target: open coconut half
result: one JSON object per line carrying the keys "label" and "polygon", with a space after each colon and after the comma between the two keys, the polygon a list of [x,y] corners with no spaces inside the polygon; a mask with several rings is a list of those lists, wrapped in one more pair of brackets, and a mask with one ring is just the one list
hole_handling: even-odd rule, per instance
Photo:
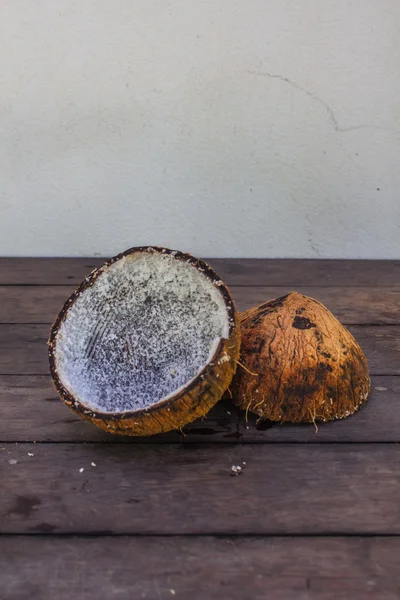
{"label": "open coconut half", "polygon": [[65,403],[84,418],[109,432],[128,435],[150,435],[179,428],[203,415],[219,400],[230,383],[236,368],[240,345],[240,331],[233,301],[226,286],[206,263],[187,254],[156,247],[137,247],[118,255],[90,274],[66,302],[51,330],[49,345],[50,370],[55,384]]}

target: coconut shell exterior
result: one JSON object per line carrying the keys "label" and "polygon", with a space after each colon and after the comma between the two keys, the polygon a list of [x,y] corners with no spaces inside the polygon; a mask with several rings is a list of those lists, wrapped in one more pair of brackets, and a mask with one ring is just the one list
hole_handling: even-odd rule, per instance
{"label": "coconut shell exterior", "polygon": [[324,421],[344,418],[352,414],[367,401],[370,391],[370,379],[366,357],[355,339],[324,305],[313,299],[298,293],[293,292],[285,296],[240,313],[242,339],[240,363],[232,387],[234,402],[243,409],[252,411],[260,417],[268,420],[294,423]]}
{"label": "coconut shell exterior", "polygon": [[[240,351],[240,330],[238,314],[228,288],[208,264],[188,254],[163,248],[147,246],[132,248],[112,258],[89,275],[65,303],[51,329],[48,345],[50,371],[55,386],[65,404],[84,419],[110,433],[131,436],[149,436],[181,428],[185,425],[207,414],[212,407],[222,396],[229,386],[235,373]],[[212,359],[188,386],[177,394],[146,409],[121,413],[102,413],[87,408],[69,393],[60,380],[55,359],[55,347],[58,331],[71,305],[87,287],[91,286],[100,274],[112,264],[128,254],[146,252],[172,254],[178,260],[189,262],[211,280],[217,286],[224,298],[229,320],[229,338],[221,339]]]}

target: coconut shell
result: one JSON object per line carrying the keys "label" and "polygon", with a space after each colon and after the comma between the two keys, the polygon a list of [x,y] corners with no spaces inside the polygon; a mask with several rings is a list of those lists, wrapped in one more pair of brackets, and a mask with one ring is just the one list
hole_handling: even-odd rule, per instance
{"label": "coconut shell", "polygon": [[240,362],[232,387],[233,399],[240,408],[253,412],[264,419],[297,423],[304,422],[326,421],[343,418],[352,414],[367,401],[370,390],[370,381],[367,360],[359,345],[351,334],[323,304],[309,297],[293,292],[287,295],[250,309],[240,314],[242,337]]}
{"label": "coconut shell", "polygon": [[[211,267],[204,262],[188,254],[157,247],[139,247],[133,248],[110,259],[101,267],[93,271],[82,283],[66,302],[52,327],[48,343],[50,370],[55,385],[64,403],[80,416],[106,431],[116,434],[139,436],[146,436],[181,428],[188,423],[206,414],[215,403],[219,400],[230,384],[236,369],[240,346],[240,331],[237,313],[228,289]],[[176,393],[142,410],[106,412],[95,410],[75,395],[62,376],[57,361],[57,344],[61,336],[60,329],[69,312],[80,297],[117,262],[126,259],[134,259],[143,253],[156,254],[173,257],[174,260],[186,262],[209,280],[223,298],[229,323],[229,331],[227,337],[222,336],[212,356],[197,375],[185,386],[181,386]]]}

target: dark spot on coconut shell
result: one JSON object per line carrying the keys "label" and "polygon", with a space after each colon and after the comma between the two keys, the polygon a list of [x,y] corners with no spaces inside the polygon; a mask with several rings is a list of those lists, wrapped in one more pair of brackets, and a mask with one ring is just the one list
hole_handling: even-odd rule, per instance
{"label": "dark spot on coconut shell", "polygon": [[269,307],[270,305],[270,301],[267,302],[262,304],[257,307],[257,309],[261,311],[262,310]]}
{"label": "dark spot on coconut shell", "polygon": [[263,349],[265,345],[267,340],[265,339],[267,338],[261,338],[261,340],[259,342],[258,351],[259,353],[262,352]]}
{"label": "dark spot on coconut shell", "polygon": [[258,306],[258,310],[261,311],[268,308],[271,309],[271,311],[267,311],[272,313],[272,308],[273,309],[282,307],[289,294],[287,294],[283,296],[276,299],[271,300],[265,303]]}
{"label": "dark spot on coconut shell", "polygon": [[[303,398],[308,395],[312,395],[318,388],[317,386],[310,385],[309,386],[305,380],[305,383],[303,384],[292,385],[292,386],[285,388],[285,395],[298,398]],[[285,405],[281,405],[282,411],[286,412],[283,407]],[[288,406],[291,408],[289,403]]]}
{"label": "dark spot on coconut shell", "polygon": [[247,326],[253,328],[257,326],[263,319],[267,315],[272,313],[277,312],[278,309],[282,307],[285,301],[289,294],[278,298],[267,302],[257,307],[257,313],[256,315]]}
{"label": "dark spot on coconut shell", "polygon": [[337,399],[337,394],[338,396],[337,389],[335,388],[331,388],[333,387],[329,386],[327,388],[327,393],[329,397],[336,401]]}
{"label": "dark spot on coconut shell", "polygon": [[332,367],[329,364],[321,362],[318,365],[318,369],[316,370],[323,372],[327,371],[331,372],[333,371]]}
{"label": "dark spot on coconut shell", "polygon": [[249,328],[252,329],[256,327],[262,320],[262,316],[252,319],[248,324],[245,325]]}
{"label": "dark spot on coconut shell", "polygon": [[309,329],[316,327],[316,324],[311,322],[308,318],[304,317],[295,316],[295,317],[292,323],[292,327],[302,330]]}
{"label": "dark spot on coconut shell", "polygon": [[340,376],[340,379],[347,382],[357,378],[357,370],[354,363],[351,360],[347,362],[340,365],[342,372]]}
{"label": "dark spot on coconut shell", "polygon": [[330,353],[325,351],[320,351],[320,354],[325,357],[329,359],[332,358]]}
{"label": "dark spot on coconut shell", "polygon": [[300,315],[301,313],[305,311],[305,308],[300,308],[296,310],[296,315]]}

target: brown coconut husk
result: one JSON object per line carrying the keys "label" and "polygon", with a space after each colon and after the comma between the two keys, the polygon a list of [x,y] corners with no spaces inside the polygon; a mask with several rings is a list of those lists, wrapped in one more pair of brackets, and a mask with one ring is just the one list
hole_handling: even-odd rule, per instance
{"label": "brown coconut husk", "polygon": [[[206,414],[209,410],[221,397],[230,384],[236,368],[240,345],[240,330],[234,304],[228,289],[211,267],[204,262],[188,254],[157,247],[136,247],[116,256],[88,276],[66,302],[52,327],[48,344],[50,368],[54,383],[61,397],[68,406],[83,418],[93,423],[102,429],[115,434],[146,436],[181,428],[188,423]],[[168,256],[171,260],[184,262],[199,273],[201,277],[206,279],[210,288],[217,291],[219,300],[226,311],[227,335],[220,338],[216,348],[210,346],[212,354],[196,375],[165,399],[156,398],[151,405],[135,410],[102,410],[95,408],[90,400],[90,384],[86,398],[76,392],[63,371],[68,370],[62,363],[68,360],[59,348],[64,347],[69,351],[67,335],[63,323],[74,314],[72,310],[88,290],[110,274],[110,270],[122,261],[132,261],[144,255],[157,256],[157,260],[164,261]],[[95,336],[92,331],[87,334],[88,341],[86,353],[84,357],[86,369],[90,369],[96,355],[96,349],[100,342],[98,327]],[[128,344],[118,337],[114,342],[110,343],[110,353],[117,349],[121,356],[121,344]],[[127,370],[131,356],[137,349],[127,347],[123,360],[128,361]],[[103,319],[102,315],[107,313],[107,298],[105,298],[99,320]],[[169,341],[173,357],[174,332],[171,332]],[[129,286],[120,296],[121,301],[130,290]],[[129,335],[129,327],[134,328],[134,323],[130,324],[128,319],[126,325]],[[79,337],[79,341],[85,337],[84,331]],[[111,308],[118,312],[118,306]],[[75,343],[72,339],[71,345],[73,349]],[[118,380],[114,386],[118,389]],[[120,368],[116,361],[115,368]],[[83,376],[88,377],[86,370]],[[148,375],[153,378],[154,372]],[[124,374],[123,381],[127,381]]]}
{"label": "brown coconut husk", "polygon": [[263,419],[292,423],[325,421],[344,418],[352,414],[367,401],[370,390],[370,381],[367,360],[359,345],[351,334],[323,304],[299,293],[293,292],[287,295],[250,309],[240,314],[242,337],[240,361],[232,386],[233,399],[237,405],[246,411],[250,410]]}

